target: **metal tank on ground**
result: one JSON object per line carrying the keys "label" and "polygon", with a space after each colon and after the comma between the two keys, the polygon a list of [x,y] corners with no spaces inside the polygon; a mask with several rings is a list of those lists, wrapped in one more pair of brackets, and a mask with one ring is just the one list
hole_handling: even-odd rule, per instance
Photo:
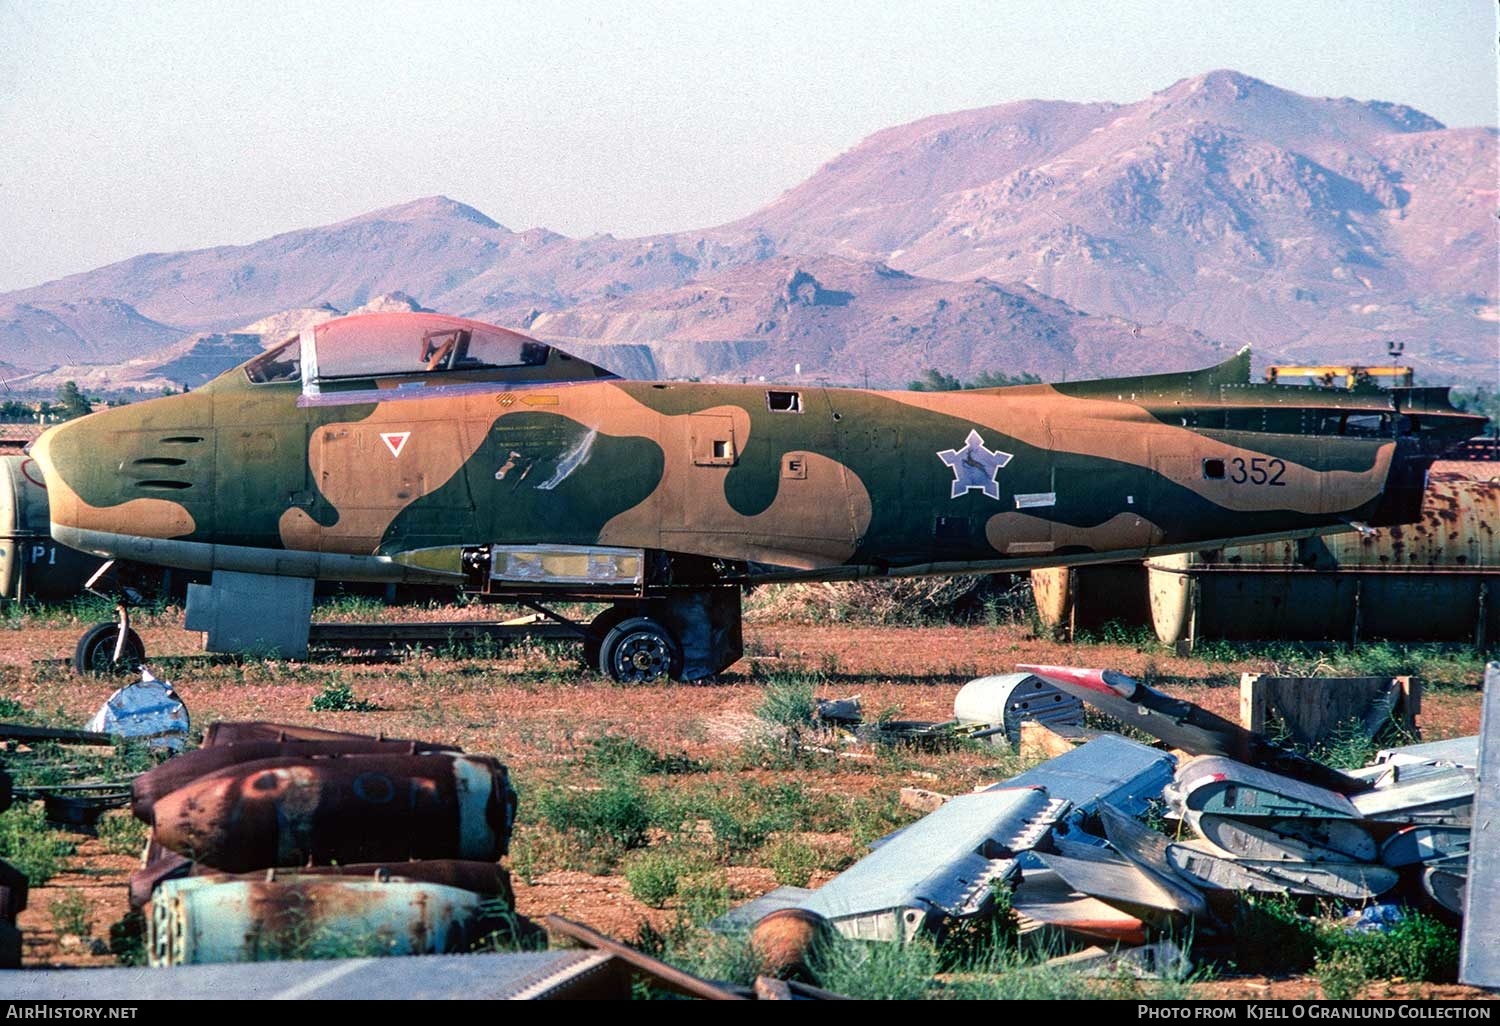
{"label": "metal tank on ground", "polygon": [[[1189,649],[1198,639],[1348,641],[1376,638],[1403,641],[1468,641],[1482,647],[1500,635],[1500,463],[1448,461],[1433,466],[1420,522],[1361,534],[1354,531],[1306,540],[1243,545],[1198,553],[1153,557],[1140,564],[1034,571],[1033,588],[1042,622],[1062,630],[1092,628],[1112,619],[1130,623],[1151,623],[1162,643]],[[1140,613],[1143,597],[1147,599],[1149,621]]]}

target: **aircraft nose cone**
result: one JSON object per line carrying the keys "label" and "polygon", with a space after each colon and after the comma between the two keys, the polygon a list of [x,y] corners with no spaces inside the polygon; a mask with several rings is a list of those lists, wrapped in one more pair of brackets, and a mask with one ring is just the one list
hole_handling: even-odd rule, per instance
{"label": "aircraft nose cone", "polygon": [[28,455],[40,471],[48,494],[49,517],[53,523],[72,524],[76,517],[77,495],[64,477],[54,457],[56,441],[61,433],[77,431],[80,426],[78,422],[68,422],[52,426],[29,446]]}

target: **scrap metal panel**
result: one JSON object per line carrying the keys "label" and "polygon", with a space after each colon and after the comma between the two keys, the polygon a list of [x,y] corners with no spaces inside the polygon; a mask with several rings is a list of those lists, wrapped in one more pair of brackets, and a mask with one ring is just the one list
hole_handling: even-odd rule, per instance
{"label": "scrap metal panel", "polygon": [[1398,874],[1390,868],[1365,863],[1343,862],[1302,862],[1221,857],[1189,843],[1168,845],[1168,857],[1173,867],[1208,888],[1235,891],[1326,896],[1358,901],[1371,899],[1392,889],[1398,881]]}
{"label": "scrap metal panel", "polygon": [[1362,818],[1348,798],[1336,792],[1219,756],[1201,756],[1186,763],[1177,775],[1176,786],[1187,810],[1232,816],[1255,816],[1281,818]]}
{"label": "scrap metal panel", "polygon": [[1064,807],[1038,787],[1023,787],[979,792],[954,798],[932,814],[912,824],[819,889],[800,906],[827,918],[845,935],[866,940],[906,940],[916,935],[932,916],[963,917],[981,912],[988,904],[991,882],[1007,878],[1015,872],[1012,843],[1032,843],[1037,819],[1055,819]]}
{"label": "scrap metal panel", "polygon": [[1473,886],[1466,887],[1463,900],[1464,920],[1461,942],[1460,979],[1462,983],[1489,988],[1500,988],[1500,946],[1492,941],[1500,927],[1500,740],[1500,663],[1491,662],[1486,667],[1479,748],[1478,785],[1473,812],[1473,828],[1468,863]]}
{"label": "scrap metal panel", "polygon": [[1044,787],[1053,799],[1065,799],[1074,806],[1069,819],[1093,813],[1100,804],[1109,804],[1127,815],[1137,815],[1145,811],[1171,780],[1176,761],[1172,755],[1115,734],[1106,734],[990,789],[1025,787]]}

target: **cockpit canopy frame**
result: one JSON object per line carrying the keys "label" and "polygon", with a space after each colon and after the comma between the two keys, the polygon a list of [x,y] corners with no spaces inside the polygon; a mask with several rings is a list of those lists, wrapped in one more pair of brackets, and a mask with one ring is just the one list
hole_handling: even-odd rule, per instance
{"label": "cockpit canopy frame", "polygon": [[481,322],[441,314],[399,312],[338,318],[307,328],[246,364],[243,371],[251,384],[301,381],[303,394],[313,396],[329,388],[339,390],[378,387],[378,383],[435,384],[434,377],[474,381],[547,378],[549,365],[566,362],[571,366],[557,368],[559,378],[606,377],[609,373],[520,333]]}

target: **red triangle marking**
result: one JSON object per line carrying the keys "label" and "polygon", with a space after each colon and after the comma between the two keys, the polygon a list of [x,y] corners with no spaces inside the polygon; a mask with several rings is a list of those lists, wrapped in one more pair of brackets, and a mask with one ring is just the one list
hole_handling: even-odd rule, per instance
{"label": "red triangle marking", "polygon": [[412,432],[401,432],[381,433],[380,437],[394,457],[399,457]]}

